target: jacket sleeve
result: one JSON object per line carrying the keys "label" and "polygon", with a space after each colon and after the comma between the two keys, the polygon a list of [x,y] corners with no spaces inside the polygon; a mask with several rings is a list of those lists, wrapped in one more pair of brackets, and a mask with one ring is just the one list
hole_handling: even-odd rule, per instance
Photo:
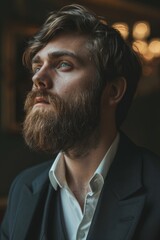
{"label": "jacket sleeve", "polygon": [[19,175],[13,182],[10,189],[8,199],[7,207],[2,223],[0,227],[0,240],[9,240],[11,239],[11,235],[13,230],[15,215],[16,215],[16,211],[18,204],[19,189],[18,184],[17,184],[20,180],[20,176]]}

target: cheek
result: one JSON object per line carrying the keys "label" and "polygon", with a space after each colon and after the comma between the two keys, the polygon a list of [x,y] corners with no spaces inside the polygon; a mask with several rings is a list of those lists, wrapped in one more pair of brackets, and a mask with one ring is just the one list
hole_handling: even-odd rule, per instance
{"label": "cheek", "polygon": [[80,92],[84,90],[89,88],[93,83],[96,79],[96,75],[94,70],[92,68],[92,71],[77,71],[70,73],[61,74],[61,76],[57,76],[59,77],[54,81],[53,92],[54,92],[61,96],[67,96],[73,93],[75,94],[75,92]]}
{"label": "cheek", "polygon": [[71,84],[67,83],[61,83],[63,82],[59,83],[61,82],[58,83],[54,86],[53,93],[55,93],[59,95],[60,97],[64,97],[71,94],[76,87],[75,85],[70,83]]}

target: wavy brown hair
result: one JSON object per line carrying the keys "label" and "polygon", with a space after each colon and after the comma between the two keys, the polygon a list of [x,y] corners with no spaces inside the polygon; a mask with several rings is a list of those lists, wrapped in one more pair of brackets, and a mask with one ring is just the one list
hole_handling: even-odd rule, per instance
{"label": "wavy brown hair", "polygon": [[32,59],[39,50],[45,47],[47,43],[51,41],[57,34],[64,32],[78,33],[84,35],[88,36],[88,46],[91,53],[95,62],[97,67],[97,71],[99,78],[99,83],[103,89],[107,81],[112,81],[120,77],[125,77],[127,84],[127,89],[123,98],[117,107],[116,116],[116,121],[118,128],[125,118],[131,103],[137,87],[141,74],[141,64],[135,52],[123,38],[117,30],[110,26],[100,18],[96,14],[84,7],[76,4],[72,4],[64,7],[56,12],[51,12],[48,18],[42,26],[39,32],[33,37],[29,43],[28,47],[24,53],[23,58],[23,63],[29,68],[31,68]]}

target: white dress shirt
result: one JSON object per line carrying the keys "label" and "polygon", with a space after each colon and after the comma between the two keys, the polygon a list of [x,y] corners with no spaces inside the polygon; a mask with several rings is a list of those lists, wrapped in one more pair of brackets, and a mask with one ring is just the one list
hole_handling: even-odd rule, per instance
{"label": "white dress shirt", "polygon": [[69,188],[66,180],[65,173],[65,167],[63,154],[61,151],[56,158],[49,172],[50,181],[54,189],[57,190],[60,186],[60,193],[62,204],[62,209],[64,217],[64,221],[66,226],[66,230],[68,235],[68,240],[85,240],[88,234],[91,223],[101,191],[110,166],[115,156],[117,149],[119,141],[119,133],[117,135],[95,172],[90,180],[88,184],[89,188],[90,189],[85,198],[83,213],[77,200],[74,195]]}

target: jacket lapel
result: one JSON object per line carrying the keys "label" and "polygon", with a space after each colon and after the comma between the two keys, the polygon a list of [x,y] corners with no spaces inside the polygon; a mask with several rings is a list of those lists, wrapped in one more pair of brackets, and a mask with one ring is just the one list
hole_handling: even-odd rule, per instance
{"label": "jacket lapel", "polygon": [[[35,211],[37,210],[37,206],[44,201],[41,199],[45,199],[45,195],[47,195],[48,179],[48,170],[45,172],[36,179],[31,185],[32,186],[25,185],[23,186],[20,197],[19,203],[17,208],[17,212],[15,218],[14,224],[11,237],[12,240],[22,240],[26,239],[26,237],[29,231],[29,229],[33,219]],[[40,213],[42,209],[39,208],[38,210]]]}
{"label": "jacket lapel", "polygon": [[131,240],[135,231],[137,224],[142,212],[145,200],[145,196],[144,191],[141,180],[142,162],[138,149],[123,136],[121,138],[118,151],[114,161],[105,180],[104,186],[99,200],[93,220],[90,229],[87,240],[92,240],[90,239],[99,240],[114,240],[112,239],[121,240]]}

